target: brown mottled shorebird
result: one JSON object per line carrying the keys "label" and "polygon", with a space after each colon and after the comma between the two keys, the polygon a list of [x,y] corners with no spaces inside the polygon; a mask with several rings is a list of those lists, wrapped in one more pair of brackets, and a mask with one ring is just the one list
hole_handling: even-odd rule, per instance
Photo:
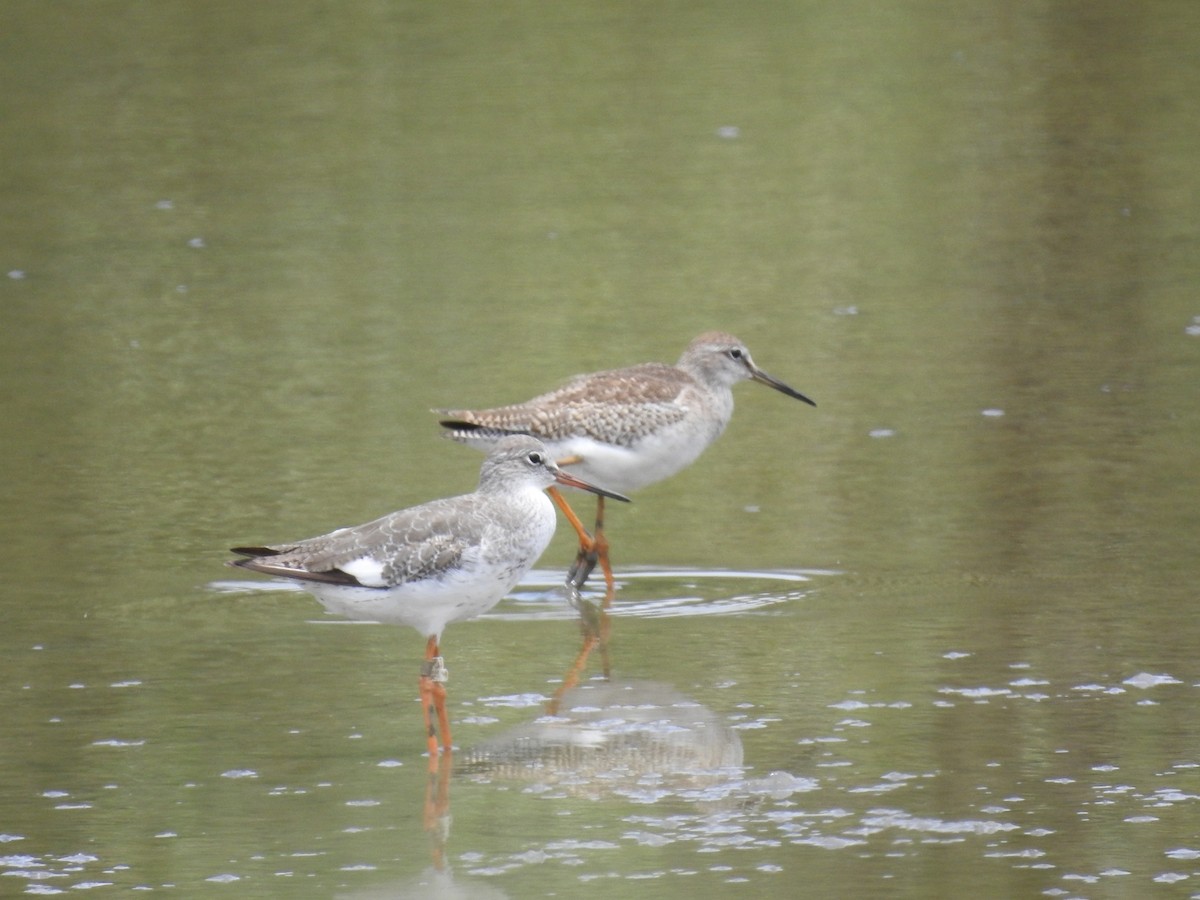
{"label": "brown mottled shorebird", "polygon": [[[671,476],[693,462],[723,432],[733,413],[732,385],[751,379],[815,407],[814,401],[758,368],[742,340],[726,333],[708,332],[693,339],[674,366],[654,362],[577,376],[558,389],[520,404],[480,410],[437,410],[450,438],[486,451],[507,435],[522,433],[540,438],[561,466],[568,466],[592,483],[624,493],[631,492]],[[599,496],[594,534],[589,536],[555,488],[549,491],[580,536],[580,551],[568,575],[568,584],[581,588],[598,560],[601,564],[610,594],[614,584],[603,527],[604,498]]]}
{"label": "brown mottled shorebird", "polygon": [[435,714],[445,749],[452,747],[445,703],[447,672],[440,654],[440,638],[446,624],[486,613],[516,585],[547,547],[557,525],[554,507],[543,490],[557,483],[620,500],[628,499],[561,470],[540,440],[523,434],[496,441],[482,465],[478,486],[473,493],[437,500],[397,512],[360,526],[339,529],[326,535],[288,543],[232,548],[234,552],[250,558],[229,561],[231,565],[295,581],[316,597],[329,611],[351,618],[412,626],[428,639],[419,684],[431,762],[439,755]]}

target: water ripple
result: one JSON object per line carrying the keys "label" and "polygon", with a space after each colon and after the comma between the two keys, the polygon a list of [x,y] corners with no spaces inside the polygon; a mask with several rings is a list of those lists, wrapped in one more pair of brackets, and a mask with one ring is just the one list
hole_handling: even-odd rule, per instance
{"label": "water ripple", "polygon": [[[811,591],[816,578],[838,574],[827,570],[742,570],[679,568],[622,569],[618,572],[616,597],[608,613],[613,616],[655,618],[712,615],[735,615],[764,609],[804,597]],[[568,604],[564,604],[563,576],[559,571],[533,570],[518,586],[510,597],[484,617],[511,621],[574,618],[578,613]],[[587,599],[599,601],[602,592],[589,590],[584,595]]]}

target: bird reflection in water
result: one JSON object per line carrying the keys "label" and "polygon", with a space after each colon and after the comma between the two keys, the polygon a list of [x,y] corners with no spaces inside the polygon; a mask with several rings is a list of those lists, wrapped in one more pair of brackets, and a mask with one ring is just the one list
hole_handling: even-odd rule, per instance
{"label": "bird reflection in water", "polygon": [[[453,753],[449,745],[439,757],[431,757],[423,808],[423,826],[430,839],[433,873],[441,873],[442,878],[448,877],[449,871],[446,862],[446,849],[450,832],[450,785],[453,772]],[[571,604],[580,612],[580,627],[583,635],[581,648],[563,680],[562,685],[547,704],[547,715],[555,715],[565,694],[578,683],[592,652],[600,648],[604,677],[609,678],[609,664],[607,646],[610,624],[606,608],[613,598],[613,588],[608,588],[603,607],[585,598],[575,590],[571,590]]]}
{"label": "bird reflection in water", "polygon": [[608,586],[601,606],[586,598],[576,590],[570,590],[571,605],[580,613],[580,629],[583,637],[580,650],[555,693],[546,706],[547,715],[556,716],[564,694],[576,687],[592,653],[598,649],[601,657],[601,670],[604,679],[609,679],[611,675],[608,644],[611,628],[608,611],[615,593],[615,586]]}
{"label": "bird reflection in water", "polygon": [[[716,788],[713,799],[725,796],[723,788],[743,777],[743,749],[739,734],[716,713],[664,683],[611,678],[608,650],[610,619],[604,605],[574,594],[572,602],[580,614],[582,645],[555,694],[547,702],[544,715],[457,754],[458,776],[484,783],[500,780],[533,782],[557,788],[564,795],[597,798],[619,794],[645,802],[682,791],[703,802],[705,788]],[[449,834],[452,755],[446,752],[428,781],[423,820],[431,841],[435,870],[445,872],[446,844]],[[593,653],[599,652],[603,677],[580,683]]]}
{"label": "bird reflection in water", "polygon": [[446,848],[450,831],[450,781],[453,769],[453,752],[448,748],[439,758],[436,767],[431,766],[428,776],[423,813],[423,826],[430,838],[432,860],[434,868],[439,871],[446,870]]}
{"label": "bird reflection in water", "polygon": [[[596,796],[607,793],[637,794],[642,800],[658,792],[696,789],[742,777],[743,748],[738,734],[715,713],[666,684],[651,681],[612,679],[608,654],[610,620],[607,610],[610,593],[602,606],[575,594],[573,601],[580,614],[583,644],[559,688],[548,702],[545,715],[467,750],[459,771],[475,780],[514,779],[558,786],[573,795]],[[579,684],[591,654],[599,649],[604,678]]]}
{"label": "bird reflection in water", "polygon": [[725,784],[742,777],[743,748],[739,736],[715,713],[664,683],[630,680],[593,681],[563,692],[555,715],[546,715],[469,749],[460,762],[460,773],[485,782],[496,779],[530,781],[559,788],[565,795],[595,797],[619,794],[650,801],[661,795]]}

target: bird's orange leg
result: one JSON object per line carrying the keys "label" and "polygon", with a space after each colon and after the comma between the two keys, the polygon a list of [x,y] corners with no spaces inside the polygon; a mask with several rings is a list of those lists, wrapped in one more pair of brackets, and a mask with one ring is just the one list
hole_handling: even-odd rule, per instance
{"label": "bird's orange leg", "polygon": [[582,552],[585,548],[590,550],[595,542],[586,530],[580,520],[556,486],[547,488],[547,493],[562,512],[578,536]]}
{"label": "bird's orange leg", "polygon": [[445,707],[446,691],[444,684],[447,674],[439,649],[437,636],[432,636],[428,638],[419,681],[419,690],[427,736],[431,772],[436,770],[439,752],[438,731],[434,724],[434,715],[441,730],[442,744],[448,751],[451,745],[448,715]]}
{"label": "bird's orange leg", "polygon": [[552,499],[563,513],[579,538],[580,546],[577,556],[568,573],[567,583],[577,589],[582,588],[598,561],[605,576],[607,607],[615,591],[615,582],[609,558],[609,544],[603,532],[604,512],[604,497],[597,497],[597,508],[596,525],[594,534],[589,534],[578,517],[557,488],[551,487],[547,489]]}
{"label": "bird's orange leg", "polygon": [[[580,548],[576,558],[568,573],[567,584],[577,590],[583,587],[597,563],[601,564],[606,584],[606,607],[615,591],[615,583],[608,555],[609,544],[603,532],[604,508],[604,496],[598,496],[596,522],[594,532],[590,536],[557,488],[551,486],[548,493],[563,512],[579,537]],[[580,463],[583,459],[582,455],[576,454],[556,461],[560,467],[565,467]]]}
{"label": "bird's orange leg", "polygon": [[589,545],[585,546],[582,542],[575,561],[568,573],[568,583],[577,589],[581,589],[599,561],[605,578],[606,591],[605,606],[608,606],[615,591],[615,582],[609,558],[609,544],[604,532],[604,521],[605,499],[602,495],[597,500],[596,524]]}
{"label": "bird's orange leg", "polygon": [[598,496],[596,520],[594,534],[594,539],[596,546],[596,553],[604,575],[606,588],[604,606],[605,610],[610,606],[615,590],[615,581],[609,558],[609,543],[604,532],[604,514],[605,510],[604,497]]}
{"label": "bird's orange leg", "polygon": [[[437,714],[443,751],[449,753],[452,747],[452,741],[449,722],[448,712],[446,708],[446,700],[447,694],[444,681],[435,681],[433,693]],[[440,671],[444,680],[446,671],[443,665]]]}

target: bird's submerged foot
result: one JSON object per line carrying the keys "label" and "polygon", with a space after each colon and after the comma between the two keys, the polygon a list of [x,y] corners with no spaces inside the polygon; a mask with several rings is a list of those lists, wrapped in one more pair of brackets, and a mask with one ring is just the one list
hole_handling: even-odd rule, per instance
{"label": "bird's submerged foot", "polygon": [[597,497],[597,513],[594,534],[589,534],[562,495],[556,489],[550,488],[549,493],[576,532],[581,544],[575,560],[569,569],[566,581],[567,587],[577,591],[582,589],[597,564],[601,565],[606,584],[606,606],[615,590],[615,582],[608,556],[609,545],[603,529],[604,521],[604,497]]}
{"label": "bird's submerged foot", "polygon": [[575,560],[568,571],[566,582],[568,587],[577,591],[583,588],[597,564],[601,567],[604,576],[606,589],[605,600],[605,608],[609,605],[615,591],[615,581],[609,558],[609,544],[601,528],[597,528],[595,535],[586,542],[582,541]]}
{"label": "bird's submerged foot", "polygon": [[575,559],[568,571],[566,582],[568,586],[576,590],[582,589],[599,560],[599,555],[595,549],[594,544],[590,547],[581,546]]}

